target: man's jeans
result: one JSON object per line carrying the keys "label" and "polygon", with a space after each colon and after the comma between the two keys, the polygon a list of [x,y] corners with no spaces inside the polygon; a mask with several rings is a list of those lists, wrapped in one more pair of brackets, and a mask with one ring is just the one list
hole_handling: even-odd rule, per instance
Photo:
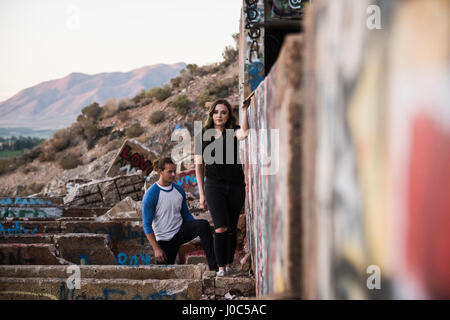
{"label": "man's jeans", "polygon": [[174,264],[179,248],[181,245],[194,239],[198,236],[200,237],[201,244],[205,252],[210,270],[217,270],[216,258],[214,251],[213,239],[209,223],[203,219],[197,219],[199,220],[187,221],[183,221],[180,229],[171,240],[166,241],[160,240],[158,243],[162,250],[165,252],[167,259],[164,264]]}

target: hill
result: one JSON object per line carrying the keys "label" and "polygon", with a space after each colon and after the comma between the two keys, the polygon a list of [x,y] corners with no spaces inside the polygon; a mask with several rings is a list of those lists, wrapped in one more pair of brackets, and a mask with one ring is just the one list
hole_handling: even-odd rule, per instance
{"label": "hill", "polygon": [[0,103],[0,111],[2,115],[0,122],[0,127],[23,127],[37,129],[54,129],[66,127],[74,121],[83,107],[96,101],[102,105],[107,99],[120,98],[129,98],[138,94],[141,90],[162,85],[178,74],[186,66],[185,62],[175,64],[159,64],[144,67],[127,72],[115,72],[90,75],[81,73],[72,73],[63,78],[44,82],[21,91],[9,99]]}

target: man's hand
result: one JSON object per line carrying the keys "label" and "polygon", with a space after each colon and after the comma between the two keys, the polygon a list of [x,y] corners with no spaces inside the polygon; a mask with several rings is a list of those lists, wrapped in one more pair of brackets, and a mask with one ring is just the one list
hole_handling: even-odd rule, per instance
{"label": "man's hand", "polygon": [[167,258],[164,251],[159,247],[158,247],[154,249],[155,258],[157,262],[166,262],[167,260]]}

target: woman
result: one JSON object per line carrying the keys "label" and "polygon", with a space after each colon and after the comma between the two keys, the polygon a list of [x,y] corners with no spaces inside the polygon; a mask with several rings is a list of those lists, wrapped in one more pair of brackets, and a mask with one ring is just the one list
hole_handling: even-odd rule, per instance
{"label": "woman", "polygon": [[[208,112],[208,118],[202,131],[202,150],[196,149],[195,163],[196,175],[199,191],[201,208],[210,210],[215,229],[214,248],[219,269],[217,276],[223,276],[231,272],[231,265],[233,261],[236,244],[236,234],[238,219],[245,200],[245,178],[239,156],[238,140],[245,139],[248,134],[247,108],[251,99],[246,100],[242,106],[242,127],[236,125],[236,120],[232,112],[232,108],[228,101],[220,99],[214,102]],[[205,175],[206,179],[204,184]]]}

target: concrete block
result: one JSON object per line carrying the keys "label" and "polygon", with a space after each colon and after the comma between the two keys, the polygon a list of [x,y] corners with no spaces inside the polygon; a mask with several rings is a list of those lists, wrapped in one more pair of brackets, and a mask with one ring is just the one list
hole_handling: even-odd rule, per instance
{"label": "concrete block", "polygon": [[135,219],[140,221],[142,218],[142,203],[135,201],[129,197],[127,197],[112,208],[108,211],[103,216],[99,217],[98,221],[102,221],[113,220],[117,218],[130,218]]}
{"label": "concrete block", "polygon": [[83,259],[85,264],[96,265],[116,265],[116,260],[112,251],[111,250],[109,242],[107,239],[108,235],[98,234],[78,233],[80,234],[69,234],[55,235],[54,237],[55,245],[59,252],[61,258],[63,258],[75,264],[82,264],[81,260]]}
{"label": "concrete block", "polygon": [[80,282],[80,289],[70,289],[67,287],[66,278],[59,279],[53,278],[46,279],[36,278],[0,278],[0,299],[5,300],[17,299],[20,300],[37,299],[42,300],[174,300],[189,299],[196,300],[201,298],[202,283],[201,280],[173,279],[169,280],[143,280],[111,279],[90,279],[82,278]]}
{"label": "concrete block", "polygon": [[[171,279],[179,279],[202,280],[203,275],[207,267],[206,265],[157,265],[132,267],[128,266],[108,265],[79,265],[81,278],[104,279],[119,279],[142,280],[154,279],[158,280]],[[0,265],[0,276],[7,278],[68,278],[67,266],[57,265]]]}
{"label": "concrete block", "polygon": [[149,175],[153,169],[153,163],[156,159],[157,155],[138,142],[134,140],[126,140],[119,151],[117,155],[114,159],[110,167],[106,173],[107,176],[112,177],[126,174],[130,171],[135,170],[141,170],[143,176]]}
{"label": "concrete block", "polygon": [[219,296],[223,296],[227,293],[231,291],[236,292],[240,295],[247,296],[253,296],[255,293],[255,284],[254,280],[249,278],[233,277],[215,277],[215,294]]}
{"label": "concrete block", "polygon": [[0,244],[0,265],[50,265],[69,264],[71,263],[56,256],[56,247],[52,244],[23,244],[16,243],[12,244]]}
{"label": "concrete block", "polygon": [[46,243],[50,244],[53,243],[53,237],[49,235],[44,235],[38,234],[40,235],[22,234],[12,234],[10,235],[0,235],[0,244],[17,243],[27,244],[40,243]]}
{"label": "concrete block", "polygon": [[203,263],[207,264],[207,259],[205,255],[199,254],[194,254],[196,255],[190,254],[192,255],[188,255],[186,259],[186,264],[198,264]]}
{"label": "concrete block", "polygon": [[203,290],[203,294],[210,296],[215,294],[215,280],[216,272],[214,271],[205,271],[203,274],[202,282]]}

